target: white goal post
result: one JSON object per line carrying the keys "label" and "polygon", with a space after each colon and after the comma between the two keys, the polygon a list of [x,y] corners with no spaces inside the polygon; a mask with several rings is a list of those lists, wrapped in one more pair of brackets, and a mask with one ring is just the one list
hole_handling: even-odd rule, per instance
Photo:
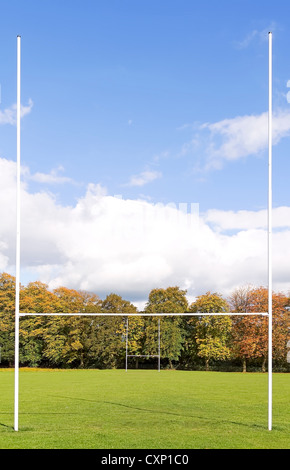
{"label": "white goal post", "polygon": [[160,372],[161,355],[160,340],[160,316],[158,319],[158,355],[147,354],[147,355],[138,354],[134,354],[128,355],[128,344],[129,324],[129,318],[127,315],[126,324],[126,348],[125,369],[126,373],[128,369],[128,358],[132,357],[133,358],[137,358],[141,357],[146,358],[158,358],[158,371]]}
{"label": "white goal post", "polygon": [[[16,133],[17,139],[17,167],[16,190],[17,194],[16,201],[16,264],[15,299],[15,355],[14,378],[14,431],[18,431],[19,419],[19,323],[20,317],[31,316],[116,316],[127,317],[127,326],[129,316],[148,316],[152,317],[181,316],[224,316],[235,315],[239,316],[250,315],[260,315],[268,317],[268,430],[272,430],[272,33],[269,31],[269,103],[268,126],[268,312],[203,312],[191,313],[187,312],[179,313],[105,313],[82,312],[74,313],[66,313],[62,312],[56,313],[31,313],[20,312],[19,302],[20,294],[20,196],[20,187],[21,179],[20,164],[21,160],[20,143],[21,99],[21,36],[17,35],[17,116],[16,121],[17,129]],[[128,343],[128,328],[127,328],[126,351],[126,369],[127,371]],[[159,371],[160,369],[160,325],[159,328],[159,356]]]}

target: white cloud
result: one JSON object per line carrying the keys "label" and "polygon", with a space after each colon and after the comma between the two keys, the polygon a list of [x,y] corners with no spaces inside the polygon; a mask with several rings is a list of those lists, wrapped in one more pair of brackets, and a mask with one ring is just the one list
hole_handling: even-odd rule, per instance
{"label": "white cloud", "polygon": [[248,47],[253,41],[253,40],[259,36],[259,32],[256,30],[254,30],[249,33],[248,33],[244,39],[240,41],[237,41],[236,44],[239,49],[244,49]]}
{"label": "white cloud", "polygon": [[269,26],[268,28],[264,28],[263,30],[259,30],[255,29],[250,32],[240,41],[236,41],[235,44],[238,49],[245,49],[249,47],[254,41],[263,42],[267,41],[269,32],[274,32],[277,28],[276,22],[272,22]]}
{"label": "white cloud", "polygon": [[[213,210],[208,210],[204,217],[205,222],[213,225],[216,231],[239,230],[267,229],[268,220],[267,215],[267,210],[253,211],[242,210],[237,212],[231,211]],[[272,210],[272,226],[276,229],[290,228],[290,207],[279,207]]]}
{"label": "white cloud", "polygon": [[[266,149],[268,145],[268,113],[265,112],[259,115],[253,115],[239,116],[231,119],[227,119],[214,123],[206,123],[200,126],[200,131],[209,130],[209,142],[206,148],[206,169],[217,169],[222,167],[224,161],[231,161],[252,155],[258,154]],[[273,144],[276,144],[283,138],[290,135],[290,111],[280,110],[273,114]]]}
{"label": "white cloud", "polygon": [[[267,285],[267,234],[263,211],[253,212],[236,212],[209,211],[196,223],[195,215],[190,215],[177,208],[138,200],[125,200],[108,195],[102,186],[90,184],[85,195],[72,207],[65,207],[57,203],[51,195],[44,192],[31,194],[26,187],[22,187],[21,258],[23,280],[29,274],[30,278],[48,283],[51,288],[61,285],[73,288],[94,291],[102,298],[110,292],[115,292],[130,300],[143,303],[152,288],[176,285],[188,289],[188,296],[192,298],[209,290],[227,295],[234,288],[248,283],[254,285]],[[0,159],[0,269],[14,274],[15,252],[15,198],[16,172],[15,163],[4,159]],[[289,291],[289,266],[290,250],[289,207],[275,209],[276,224],[286,226],[282,219],[287,218],[286,227],[282,232],[273,233],[273,243],[274,289]],[[233,235],[220,232],[233,227],[239,230]]]}
{"label": "white cloud", "polygon": [[[10,107],[3,110],[5,111],[0,111],[0,126],[2,123],[2,125],[6,124],[15,125],[16,123],[17,108],[16,104],[14,104]],[[21,108],[20,112],[21,118],[30,113],[33,106],[33,103],[31,99],[29,99],[28,103],[29,104],[25,106],[21,104]]]}
{"label": "white cloud", "polygon": [[64,176],[59,175],[60,172],[64,171],[63,167],[60,166],[56,169],[52,169],[50,173],[46,173],[38,172],[31,174],[28,168],[25,169],[23,173],[24,173],[26,179],[40,183],[47,184],[63,184],[68,183],[75,184],[74,180],[72,178]]}
{"label": "white cloud", "polygon": [[130,179],[129,184],[128,182],[126,186],[144,186],[144,185],[149,183],[162,176],[162,173],[157,171],[147,170],[137,175],[133,175]]}

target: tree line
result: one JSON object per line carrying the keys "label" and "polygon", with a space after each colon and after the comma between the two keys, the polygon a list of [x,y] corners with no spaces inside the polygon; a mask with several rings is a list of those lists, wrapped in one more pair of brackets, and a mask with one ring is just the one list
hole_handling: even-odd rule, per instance
{"label": "tree line", "polygon": [[[128,355],[158,355],[158,317],[143,317],[142,313],[199,313],[221,312],[221,316],[196,315],[192,316],[169,316],[160,318],[160,344],[161,366],[165,368],[177,368],[185,370],[203,369],[226,370],[259,370],[266,371],[268,351],[268,319],[264,316],[226,315],[227,312],[268,312],[268,293],[266,288],[241,287],[237,289],[226,299],[219,294],[208,292],[197,297],[190,305],[186,296],[187,292],[176,286],[165,289],[159,288],[151,290],[144,311],[140,312],[131,302],[114,293],[109,294],[103,301],[94,293],[60,287],[50,291],[47,285],[38,281],[20,287],[20,311],[34,313],[137,313],[129,317],[128,342]],[[124,368],[126,349],[126,316],[69,316],[64,314],[59,316],[26,316],[20,318],[20,365],[31,367],[81,368]],[[1,273],[0,281],[0,367],[13,367],[14,363],[15,278],[7,273]],[[273,292],[273,370],[290,371],[287,361],[287,344],[289,340],[289,313],[290,299],[285,294]],[[154,367],[154,359],[136,358],[131,367]]]}

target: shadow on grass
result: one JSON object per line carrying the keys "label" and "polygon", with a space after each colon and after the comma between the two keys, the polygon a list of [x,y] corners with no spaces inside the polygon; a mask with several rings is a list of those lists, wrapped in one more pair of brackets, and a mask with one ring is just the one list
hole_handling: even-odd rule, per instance
{"label": "shadow on grass", "polygon": [[5,428],[4,434],[5,432],[14,433],[17,435],[20,432],[25,432],[30,431],[28,432],[35,431],[35,428],[27,427],[19,427],[19,430],[17,432],[15,431],[13,426],[3,425],[5,424],[0,423],[0,427],[2,426],[6,427]]}
{"label": "shadow on grass", "polygon": [[180,417],[185,418],[190,418],[203,420],[208,422],[215,423],[231,424],[253,429],[265,430],[265,426],[258,424],[249,424],[241,422],[234,421],[222,419],[215,419],[202,416],[186,414],[178,413],[170,411],[162,411],[160,410],[143,408],[116,402],[102,401],[98,401],[84,398],[74,397],[66,397],[57,395],[59,396],[56,397],[60,398],[79,401],[83,401],[93,403],[102,403],[131,409],[143,412],[156,414],[160,414],[171,415]]}
{"label": "shadow on grass", "polygon": [[0,423],[0,427],[2,427],[9,430],[14,430],[14,427],[10,425],[7,425],[3,423]]}
{"label": "shadow on grass", "polygon": [[237,425],[252,428],[264,429],[264,426],[257,424],[248,424],[240,422],[233,421],[221,419],[215,419],[209,418],[202,416],[183,414],[167,411],[153,410],[142,408],[136,407],[129,405],[125,405],[120,403],[112,402],[105,402],[103,403],[111,404],[117,406],[129,408],[134,409],[145,412],[148,412],[156,414],[161,414],[172,415],[181,417],[198,419],[214,423],[225,423]]}

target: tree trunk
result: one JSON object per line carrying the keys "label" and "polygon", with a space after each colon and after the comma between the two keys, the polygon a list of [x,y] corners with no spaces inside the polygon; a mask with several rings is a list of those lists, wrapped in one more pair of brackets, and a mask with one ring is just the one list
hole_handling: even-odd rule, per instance
{"label": "tree trunk", "polygon": [[266,357],[264,357],[262,363],[262,372],[265,373],[266,371]]}
{"label": "tree trunk", "polygon": [[210,359],[206,358],[205,363],[205,370],[208,371],[209,371],[209,360]]}
{"label": "tree trunk", "polygon": [[243,373],[246,373],[247,369],[246,358],[243,358],[242,365],[243,363]]}
{"label": "tree trunk", "polygon": [[169,358],[169,364],[171,370],[173,367],[172,362]]}
{"label": "tree trunk", "polygon": [[135,363],[135,368],[138,369],[139,362],[139,358],[136,358]]}
{"label": "tree trunk", "polygon": [[85,354],[81,353],[80,358],[80,368],[84,368],[84,355]]}

